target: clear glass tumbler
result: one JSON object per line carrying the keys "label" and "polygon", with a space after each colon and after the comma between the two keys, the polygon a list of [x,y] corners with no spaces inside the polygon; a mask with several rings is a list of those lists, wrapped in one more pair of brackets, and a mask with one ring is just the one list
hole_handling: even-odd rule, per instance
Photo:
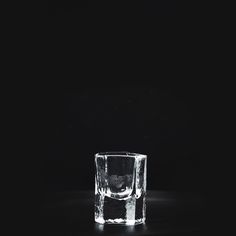
{"label": "clear glass tumbler", "polygon": [[103,224],[107,223],[114,224],[118,224],[133,225],[145,223],[146,213],[146,204],[145,200],[146,194],[146,182],[147,156],[142,154],[123,152],[105,152],[103,153],[96,153],[95,158],[95,222]]}

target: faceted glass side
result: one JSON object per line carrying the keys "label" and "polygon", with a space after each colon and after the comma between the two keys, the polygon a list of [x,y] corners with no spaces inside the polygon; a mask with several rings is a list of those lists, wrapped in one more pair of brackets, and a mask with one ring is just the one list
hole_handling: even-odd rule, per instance
{"label": "faceted glass side", "polygon": [[146,156],[141,154],[127,153],[111,153],[95,154],[95,166],[96,170],[95,177],[95,221],[102,224],[107,223],[122,224],[133,225],[143,223],[145,222],[146,214],[146,207],[145,203],[146,191],[146,170],[147,160]]}

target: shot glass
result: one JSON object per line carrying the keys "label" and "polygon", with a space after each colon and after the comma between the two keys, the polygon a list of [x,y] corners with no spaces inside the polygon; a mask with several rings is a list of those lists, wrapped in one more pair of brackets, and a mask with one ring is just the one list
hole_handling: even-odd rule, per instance
{"label": "shot glass", "polygon": [[125,152],[104,152],[95,154],[95,222],[102,224],[114,224],[135,225],[144,223],[146,218],[146,180],[147,160],[147,156],[142,154]]}

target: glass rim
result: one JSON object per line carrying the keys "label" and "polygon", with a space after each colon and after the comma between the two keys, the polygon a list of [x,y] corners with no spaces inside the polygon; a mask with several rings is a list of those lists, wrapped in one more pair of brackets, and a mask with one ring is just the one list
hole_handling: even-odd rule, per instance
{"label": "glass rim", "polygon": [[127,157],[134,157],[134,158],[138,157],[147,158],[147,155],[138,153],[131,152],[125,151],[109,151],[107,152],[99,152],[95,154],[95,157],[108,156],[112,156]]}

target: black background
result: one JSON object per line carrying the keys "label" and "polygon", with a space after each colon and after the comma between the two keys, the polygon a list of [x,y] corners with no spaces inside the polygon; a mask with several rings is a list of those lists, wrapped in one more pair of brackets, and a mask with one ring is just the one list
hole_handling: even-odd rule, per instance
{"label": "black background", "polygon": [[127,2],[111,1],[113,2],[105,1],[107,2],[99,1],[84,0],[80,1],[69,0],[67,1],[61,0],[57,1],[51,0],[48,3],[48,11],[49,15],[59,15],[65,13],[75,13],[77,14],[82,13],[80,10],[86,11],[88,9],[97,9],[101,12],[107,9],[106,12],[111,12],[116,9],[120,9],[123,11],[127,11],[130,13],[135,9],[140,9],[140,15],[153,16],[173,16],[177,15],[177,5],[176,0],[153,0],[141,1],[134,4],[133,2]]}
{"label": "black background", "polygon": [[207,186],[207,154],[204,150],[206,143],[204,100],[203,93],[195,86],[184,87],[177,83],[166,87],[136,86],[104,87],[86,87],[78,89],[68,89],[57,91],[50,91],[47,100],[47,110],[45,114],[46,123],[45,136],[48,148],[41,171],[44,183],[43,187],[45,192],[59,191],[88,190],[94,190],[94,154],[103,151],[126,151],[147,154],[148,158],[148,182],[147,189],[152,190],[168,190],[205,193]]}
{"label": "black background", "polygon": [[[204,202],[201,197],[209,190],[209,178],[215,168],[208,168],[212,156],[206,148],[210,142],[208,113],[214,103],[205,82],[200,82],[199,78],[212,75],[202,71],[209,66],[204,48],[201,43],[205,44],[205,36],[197,32],[194,22],[189,16],[193,15],[194,6],[177,7],[176,1],[161,1],[143,1],[134,7],[117,5],[113,1],[108,8],[104,3],[88,2],[78,6],[69,1],[61,3],[49,1],[49,16],[65,13],[76,16],[82,15],[81,19],[73,21],[71,31],[79,36],[74,45],[71,41],[75,35],[63,31],[61,26],[65,21],[53,16],[52,32],[57,24],[60,32],[52,41],[51,48],[56,48],[52,55],[67,60],[70,65],[66,69],[66,63],[51,65],[55,61],[50,59],[49,66],[52,70],[52,78],[76,78],[80,88],[68,89],[49,89],[47,96],[43,96],[46,109],[43,113],[43,139],[47,144],[47,154],[42,157],[41,173],[46,204],[42,216],[47,220],[48,232],[61,232],[64,227],[66,232],[73,232],[77,235],[84,231],[88,235],[92,235],[90,230],[94,227],[93,210],[94,176],[94,153],[106,151],[125,151],[142,153],[148,155],[147,186],[148,191],[147,224],[143,235],[163,235],[159,230],[164,227],[169,233],[163,232],[164,235],[203,235],[205,227],[200,226],[205,217]],[[99,32],[104,23],[112,23],[106,30],[109,35],[113,29],[118,42],[113,42],[102,32],[90,36],[87,31],[94,32],[88,23],[90,17]],[[95,79],[101,86],[95,86],[93,80],[90,87],[82,86],[84,76],[82,71],[84,67],[87,76]],[[126,14],[133,19],[128,26],[128,30],[124,31],[120,20]],[[139,29],[131,41],[126,34],[133,29],[135,21]],[[119,33],[111,16],[115,16],[125,35]],[[106,86],[101,80],[106,74],[113,86]],[[140,22],[136,16],[165,16],[158,18],[146,17]],[[70,41],[64,41],[56,46],[57,40],[63,36]],[[144,78],[143,86],[138,86],[138,77]],[[148,78],[154,78],[156,85],[150,84]],[[136,56],[139,63],[133,62],[132,55]],[[121,45],[118,35],[123,39],[125,46]],[[131,86],[127,81],[127,77],[132,78]],[[130,47],[135,50],[129,57]],[[105,15],[105,22],[98,22]],[[63,56],[63,49],[70,54]],[[179,82],[184,76],[187,82]],[[79,26],[86,27],[83,33]],[[124,26],[129,22],[125,17]],[[102,60],[103,56],[107,58],[108,62]],[[179,232],[173,224],[181,228]],[[122,68],[130,70],[127,74]],[[65,69],[65,76],[60,72]],[[195,229],[202,229],[195,234]],[[164,17],[177,15],[181,17]],[[70,28],[70,22],[65,28]],[[116,48],[120,49],[117,55]],[[81,216],[81,211],[86,213]],[[175,82],[169,82],[173,78]],[[113,232],[117,234],[117,228]],[[109,52],[107,56],[105,49]]]}

